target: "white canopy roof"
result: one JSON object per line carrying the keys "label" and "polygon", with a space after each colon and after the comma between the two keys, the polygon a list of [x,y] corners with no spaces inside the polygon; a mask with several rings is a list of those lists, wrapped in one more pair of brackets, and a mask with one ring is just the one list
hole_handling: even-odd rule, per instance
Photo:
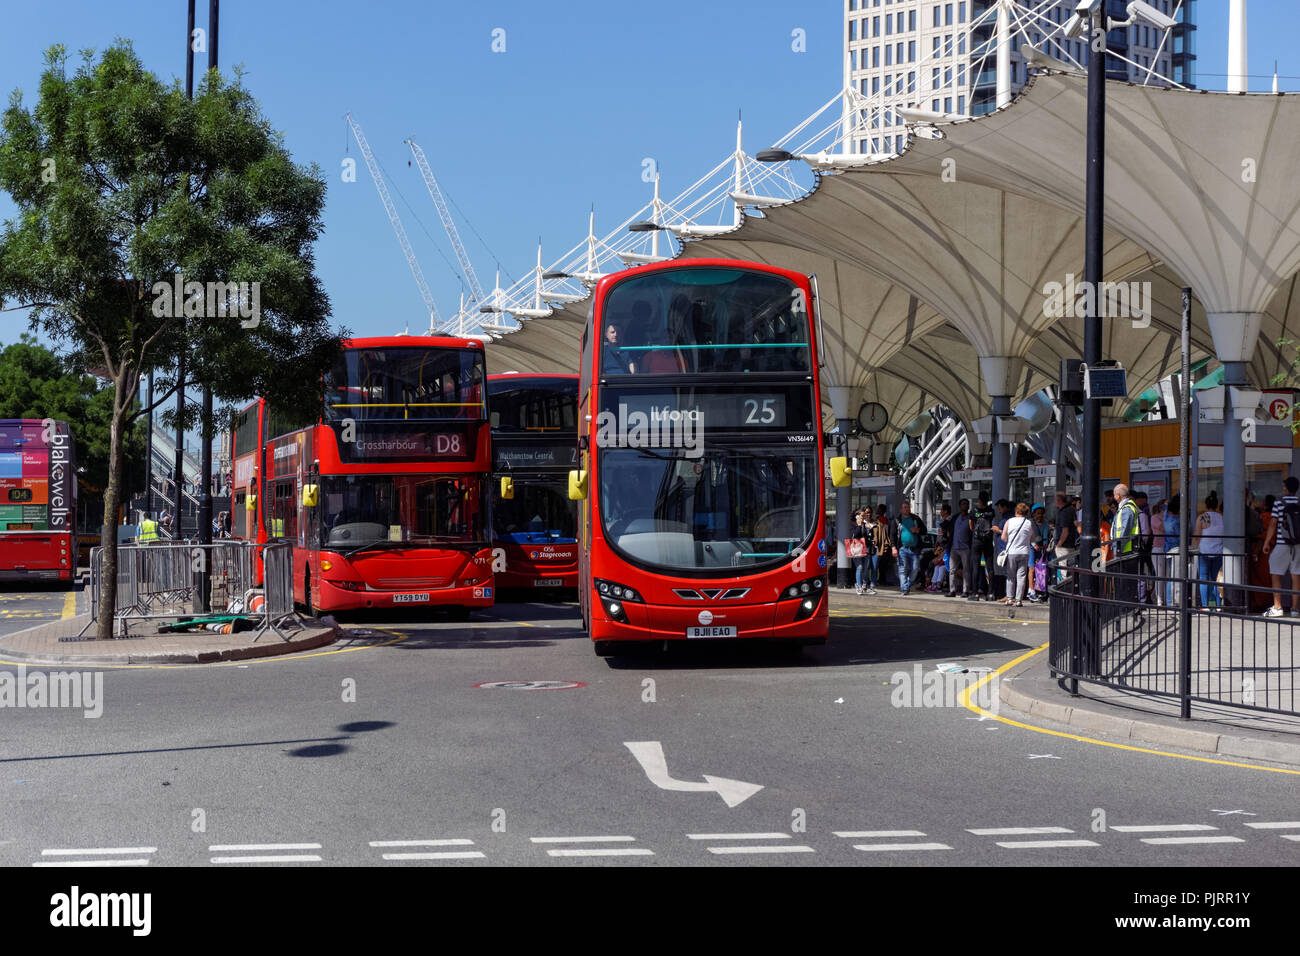
{"label": "white canopy roof", "polygon": [[[684,243],[682,258],[718,256],[766,262],[818,275],[827,363],[823,385],[849,391],[849,403],[880,400],[897,426],[939,401],[968,422],[991,411],[991,393],[1021,399],[1056,380],[1059,358],[1082,355],[1082,319],[1044,315],[1045,285],[1083,274],[1086,77],[1078,73],[1038,75],[1011,105],[985,117],[941,125],[943,139],[913,138],[906,152],[895,159],[832,175],[821,174],[806,199],[747,217],[729,234]],[[1300,178],[1292,174],[1300,149],[1300,98],[1275,95],[1223,95],[1108,82],[1108,127],[1106,280],[1151,283],[1151,322],[1147,328],[1123,318],[1106,321],[1104,353],[1125,362],[1133,396],[1177,369],[1182,286],[1194,288],[1193,358],[1248,359],[1254,383],[1266,386],[1290,361],[1276,343],[1300,324]],[[574,371],[587,304],[581,301],[532,320],[487,348],[492,371]]]}

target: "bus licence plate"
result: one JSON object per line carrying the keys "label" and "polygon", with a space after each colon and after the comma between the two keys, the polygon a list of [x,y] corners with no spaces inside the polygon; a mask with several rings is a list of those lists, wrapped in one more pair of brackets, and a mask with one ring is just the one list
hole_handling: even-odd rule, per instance
{"label": "bus licence plate", "polygon": [[533,582],[535,587],[560,587],[562,584],[562,578],[544,578],[542,579],[537,579]]}
{"label": "bus licence plate", "polygon": [[687,629],[686,638],[732,638],[737,637],[737,626],[694,626]]}
{"label": "bus licence plate", "polygon": [[430,593],[418,593],[400,594],[400,593],[393,596],[394,603],[428,603],[430,597]]}

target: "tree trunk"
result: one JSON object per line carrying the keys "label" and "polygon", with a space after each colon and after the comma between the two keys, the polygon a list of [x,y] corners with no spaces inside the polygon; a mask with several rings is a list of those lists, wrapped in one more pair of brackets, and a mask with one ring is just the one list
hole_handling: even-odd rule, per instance
{"label": "tree trunk", "polygon": [[102,559],[101,566],[102,577],[99,583],[99,612],[96,635],[99,640],[112,639],[116,602],[118,560],[117,519],[122,490],[121,480],[125,414],[121,409],[124,369],[116,381],[112,417],[110,425],[110,441],[108,479],[104,495],[104,520],[101,536]]}

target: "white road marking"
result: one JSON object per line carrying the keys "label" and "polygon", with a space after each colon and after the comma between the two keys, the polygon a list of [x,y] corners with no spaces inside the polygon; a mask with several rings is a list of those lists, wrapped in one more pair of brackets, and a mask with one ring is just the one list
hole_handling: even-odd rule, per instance
{"label": "white road marking", "polygon": [[40,861],[33,863],[34,867],[43,868],[66,867],[107,867],[130,866],[146,866],[151,862],[147,859],[100,858],[87,860],[62,860]]}
{"label": "white road marking", "polygon": [[42,850],[42,855],[57,856],[92,855],[97,854],[119,854],[128,855],[151,854],[156,852],[157,847],[137,847],[133,848],[96,848],[76,849],[54,848]]}
{"label": "white road marking", "polygon": [[707,848],[709,852],[715,854],[742,854],[749,853],[764,854],[787,853],[810,853],[815,852],[813,848],[805,845],[756,846],[738,845]]}
{"label": "white road marking", "polygon": [[603,842],[634,842],[637,837],[622,835],[617,836],[588,836],[566,837],[530,837],[531,843],[580,843]]}
{"label": "white road marking", "polygon": [[386,853],[381,855],[384,860],[429,860],[452,859],[470,859],[485,858],[485,853],[476,851],[450,851],[415,853]]}
{"label": "white road marking", "polygon": [[1291,822],[1246,822],[1245,826],[1256,829],[1293,829],[1300,828],[1300,821],[1293,821]]}
{"label": "white road marking", "polygon": [[768,833],[724,833],[702,834],[686,834],[690,840],[711,840],[748,839],[791,839],[790,834],[778,832]]}
{"label": "white road marking", "polygon": [[272,863],[295,862],[320,862],[322,858],[318,855],[265,855],[261,856],[216,857],[210,858],[210,863],[215,864],[240,863]]}
{"label": "white road marking", "polygon": [[1050,840],[1028,841],[997,841],[999,847],[1018,849],[1041,848],[1065,848],[1095,846],[1101,845],[1091,840],[1075,840]]}
{"label": "white road marking", "polygon": [[300,850],[321,849],[321,843],[299,843],[297,844],[255,844],[233,845],[217,845],[209,846],[209,852],[234,852],[257,851],[286,850]]}
{"label": "white road marking", "polygon": [[1185,837],[1166,837],[1142,838],[1141,842],[1154,845],[1192,844],[1221,843],[1242,843],[1246,842],[1240,837],[1221,835],[1219,836]]}
{"label": "white road marking", "polygon": [[968,832],[978,836],[1003,836],[1041,834],[1053,834],[1074,833],[1072,829],[1047,826],[1049,827],[1016,827],[968,829]]}
{"label": "white road marking", "polygon": [[375,848],[387,848],[427,846],[431,847],[442,846],[458,846],[473,845],[473,840],[459,838],[455,839],[413,840],[370,841],[369,846]]}
{"label": "white road marking", "polygon": [[1281,837],[1285,840],[1297,842],[1300,842],[1300,834],[1282,834]]}
{"label": "white road marking", "polygon": [[1211,812],[1222,815],[1232,815],[1257,816],[1258,814],[1242,810],[1225,810],[1211,809]]}
{"label": "white road marking", "polygon": [[854,849],[865,851],[908,851],[949,850],[953,847],[940,843],[906,843],[902,844],[855,844]]}
{"label": "white road marking", "polygon": [[918,837],[924,837],[926,833],[916,830],[881,830],[877,831],[833,831],[835,836],[843,838],[854,839],[885,838]]}
{"label": "white road marking", "polygon": [[638,762],[651,783],[664,790],[682,792],[712,791],[717,793],[729,807],[734,808],[762,789],[762,785],[704,774],[703,782],[678,780],[669,775],[662,745],[659,741],[623,742]]}
{"label": "white road marking", "polygon": [[1063,759],[1053,754],[1030,754],[1026,756],[1031,760],[1036,759]]}
{"label": "white road marking", "polygon": [[1165,832],[1218,830],[1215,826],[1204,824],[1175,824],[1171,825],[1111,825],[1109,829],[1121,832]]}
{"label": "white road marking", "polygon": [[645,848],[593,848],[589,849],[551,849],[546,851],[549,857],[588,857],[611,856],[635,856],[654,855],[653,851]]}

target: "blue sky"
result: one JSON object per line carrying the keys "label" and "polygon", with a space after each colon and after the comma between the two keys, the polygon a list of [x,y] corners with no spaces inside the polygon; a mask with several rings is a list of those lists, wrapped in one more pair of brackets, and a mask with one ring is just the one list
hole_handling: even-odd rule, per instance
{"label": "blue sky", "polygon": [[[299,162],[320,164],[330,184],[317,266],[332,300],[335,322],[367,335],[425,328],[423,304],[343,116],[351,109],[390,176],[390,188],[441,313],[454,314],[461,285],[451,266],[452,250],[402,139],[412,135],[423,148],[440,183],[469,223],[457,216],[463,238],[481,282],[489,289],[499,256],[503,286],[533,267],[539,237],[547,263],[584,238],[588,209],[595,204],[598,235],[614,227],[650,197],[641,175],[644,157],[657,160],[666,197],[687,186],[732,151],[737,110],[744,110],[746,150],[752,154],[786,132],[833,95],[841,82],[842,0],[658,0],[654,4],[583,0],[481,4],[376,0],[370,3],[225,0],[221,8],[221,67],[243,64],[247,83]],[[54,43],[101,49],[119,35],[130,38],[146,64],[164,77],[184,77],[185,0],[44,0],[36,4],[8,0],[0,33],[0,95],[21,87],[32,106],[44,49]],[[1295,0],[1250,0],[1251,72],[1268,75],[1278,59],[1283,89],[1300,90],[1300,60],[1291,41],[1300,22]],[[1227,0],[1199,0],[1198,67],[1206,89],[1225,85]],[[27,325],[23,313],[0,313],[0,342],[12,342]],[[358,160],[357,182],[342,183],[340,163],[348,155]],[[791,31],[806,31],[807,53],[792,52]],[[492,53],[493,30],[505,30],[505,53]],[[13,207],[0,194],[0,219],[12,215]],[[198,0],[198,24],[206,25],[207,1]]]}

